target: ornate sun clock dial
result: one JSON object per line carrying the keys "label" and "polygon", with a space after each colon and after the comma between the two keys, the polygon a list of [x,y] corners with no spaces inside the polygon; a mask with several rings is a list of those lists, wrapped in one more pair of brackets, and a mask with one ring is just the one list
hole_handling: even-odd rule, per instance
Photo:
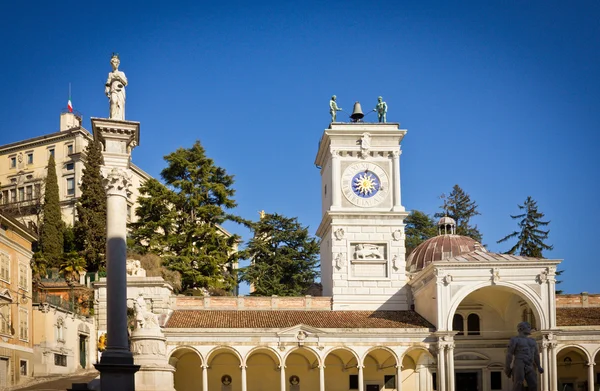
{"label": "ornate sun clock dial", "polygon": [[376,164],[367,162],[362,162],[353,164],[346,168],[342,176],[342,190],[347,200],[353,204],[360,207],[370,207],[379,205],[386,197],[389,192],[389,182],[388,177],[384,170]]}

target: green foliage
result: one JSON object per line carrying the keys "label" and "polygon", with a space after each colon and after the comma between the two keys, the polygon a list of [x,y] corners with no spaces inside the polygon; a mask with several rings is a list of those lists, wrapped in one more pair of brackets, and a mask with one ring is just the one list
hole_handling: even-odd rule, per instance
{"label": "green foliage", "polygon": [[477,209],[477,205],[475,201],[471,201],[470,197],[459,185],[455,185],[449,195],[443,194],[439,197],[443,200],[443,205],[439,207],[443,211],[434,214],[435,218],[440,218],[446,216],[453,218],[456,222],[456,234],[464,236],[468,236],[481,243],[482,241],[482,235],[476,225],[471,225],[470,220],[475,216],[480,214]]}
{"label": "green foliage", "polygon": [[33,285],[38,285],[41,281],[47,274],[47,269],[48,265],[46,260],[40,250],[34,253],[32,258],[30,262],[32,274]]}
{"label": "green foliage", "polygon": [[84,258],[80,256],[78,252],[74,251],[68,252],[70,253],[65,253],[62,257],[61,263],[59,268],[61,273],[67,282],[78,281],[81,273],[85,272],[86,262]]}
{"label": "green foliage", "polygon": [[45,189],[43,209],[43,222],[41,240],[41,247],[45,258],[50,266],[58,266],[63,252],[63,235],[64,225],[62,218],[60,205],[59,190],[54,156],[50,156],[48,163],[45,185]]}
{"label": "green foliage", "polygon": [[243,221],[238,217],[228,214],[225,210],[235,207],[233,184],[233,176],[228,175],[224,169],[215,165],[212,159],[206,157],[204,149],[198,140],[190,149],[181,148],[166,156],[167,167],[160,173],[165,185],[155,180],[149,180],[140,189],[139,207],[137,209],[138,221],[131,225],[132,229],[131,238],[135,244],[136,249],[161,255],[165,266],[182,274],[182,290],[202,288],[219,288],[232,291],[236,283],[232,269],[237,260],[237,253],[233,251],[238,241],[238,236],[226,233],[220,226],[226,221]]}
{"label": "green foliage", "polygon": [[106,243],[106,192],[101,174],[101,168],[103,160],[100,148],[97,141],[90,141],[85,149],[86,157],[80,189],[81,189],[81,196],[77,205],[77,220],[75,224],[75,230],[77,242],[77,249],[85,259],[88,271],[96,271],[106,266],[106,260],[104,255]]}
{"label": "green foliage", "polygon": [[133,254],[127,258],[139,259],[142,268],[145,270],[148,277],[162,277],[166,281],[170,283],[175,293],[179,293],[181,290],[181,274],[175,271],[170,270],[163,266],[163,263],[161,257],[155,254],[151,253],[144,255]]}
{"label": "green foliage", "polygon": [[502,243],[517,237],[517,242],[505,253],[538,258],[543,258],[543,250],[552,250],[554,246],[548,245],[544,242],[548,237],[549,230],[544,231],[539,227],[544,227],[549,225],[550,221],[542,221],[544,214],[538,211],[537,202],[528,196],[523,205],[518,205],[519,210],[524,210],[524,213],[517,215],[511,215],[512,219],[520,220],[518,223],[519,230],[515,231],[501,239],[496,243]]}
{"label": "green foliage", "polygon": [[426,240],[437,235],[437,229],[434,220],[428,215],[418,210],[412,210],[404,221],[405,225],[406,241],[405,239],[406,251],[406,257],[420,244]]}
{"label": "green foliage", "polygon": [[296,218],[289,218],[276,214],[267,214],[251,226],[255,236],[249,242],[247,248],[241,252],[240,256],[251,261],[249,266],[240,270],[241,274],[241,280],[252,284],[254,288],[253,294],[264,296],[276,295],[283,296],[295,296],[304,294],[319,274],[318,267],[319,244],[317,239],[309,235],[307,228],[300,225]]}

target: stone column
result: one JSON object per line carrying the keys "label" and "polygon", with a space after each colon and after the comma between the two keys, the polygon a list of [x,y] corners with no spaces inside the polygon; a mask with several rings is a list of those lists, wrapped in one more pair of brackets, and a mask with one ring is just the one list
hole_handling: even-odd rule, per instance
{"label": "stone column", "polygon": [[450,391],[454,391],[455,386],[455,382],[454,359],[454,343],[449,343],[447,346],[447,352],[448,358],[447,356],[448,374],[448,390]]}
{"label": "stone column", "polygon": [[325,367],[324,365],[320,365],[319,368],[319,376],[320,374],[319,381],[320,379],[319,385],[320,387],[320,391],[325,391],[325,373],[324,371]]}
{"label": "stone column", "polygon": [[240,366],[241,370],[241,390],[243,391],[247,391],[247,383],[246,372],[246,368],[245,364]]}
{"label": "stone column", "polygon": [[594,386],[595,376],[594,367],[595,363],[593,362],[589,362],[587,363],[588,367],[588,391],[593,391],[595,390]]}
{"label": "stone column", "polygon": [[281,365],[280,368],[280,391],[286,391],[286,381],[285,366]]}
{"label": "stone column", "polygon": [[131,391],[135,390],[134,374],[140,367],[134,364],[133,356],[129,349],[127,318],[126,239],[127,198],[132,176],[130,170],[131,151],[139,142],[139,122],[95,118],[91,119],[95,139],[101,143],[104,164],[102,168],[107,190],[107,244],[106,248],[107,268],[106,294],[107,298],[107,347],[96,367],[100,372],[101,389]]}
{"label": "stone column", "polygon": [[202,365],[202,391],[209,391],[208,384],[208,366],[206,365]]}
{"label": "stone column", "polygon": [[439,391],[446,391],[446,385],[447,381],[445,371],[445,345],[438,345],[438,375],[437,377],[439,385]]}
{"label": "stone column", "polygon": [[546,341],[542,341],[542,366],[544,370],[544,372],[542,375],[542,390],[544,391],[548,391],[549,381],[548,381],[550,373],[551,373],[550,369],[548,366],[548,345]]}
{"label": "stone column", "polygon": [[358,370],[358,383],[359,381],[358,388],[359,391],[364,391],[364,383],[363,368],[365,368],[361,365],[359,365],[357,366]]}
{"label": "stone column", "polygon": [[401,391],[402,389],[402,366],[400,365],[396,365],[396,389],[397,391]]}
{"label": "stone column", "polygon": [[401,201],[400,164],[400,159],[401,151],[397,150],[392,152],[393,164],[393,173],[394,175],[393,180],[394,184],[393,191],[393,209],[396,211],[403,211],[404,209],[402,206]]}
{"label": "stone column", "polygon": [[332,177],[331,190],[330,188],[332,199],[332,209],[335,208],[341,207],[341,188],[340,165],[340,159],[338,150],[332,150],[332,172],[331,179]]}
{"label": "stone column", "polygon": [[550,343],[549,356],[551,374],[550,381],[550,391],[558,391],[557,371],[556,348],[556,342]]}

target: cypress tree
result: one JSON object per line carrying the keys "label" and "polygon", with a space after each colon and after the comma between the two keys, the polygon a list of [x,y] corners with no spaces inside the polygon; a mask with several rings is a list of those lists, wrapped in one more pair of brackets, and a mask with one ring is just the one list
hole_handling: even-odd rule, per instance
{"label": "cypress tree", "polygon": [[104,256],[106,243],[106,193],[101,172],[101,167],[103,163],[102,155],[98,144],[95,140],[88,143],[86,150],[86,160],[84,164],[83,174],[80,188],[81,190],[81,196],[77,205],[77,220],[74,227],[76,235],[77,249],[86,261],[87,271],[95,271],[106,266],[106,261]]}
{"label": "cypress tree", "polygon": [[54,156],[51,155],[48,162],[47,173],[45,183],[45,189],[43,209],[43,221],[41,241],[41,247],[45,258],[51,267],[58,267],[63,251],[63,236],[64,222],[63,224],[60,205],[59,190]]}

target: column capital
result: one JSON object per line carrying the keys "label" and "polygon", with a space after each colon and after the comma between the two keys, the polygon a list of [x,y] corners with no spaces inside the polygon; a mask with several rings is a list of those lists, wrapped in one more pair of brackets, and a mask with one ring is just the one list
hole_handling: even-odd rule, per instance
{"label": "column capital", "polygon": [[210,369],[210,366],[208,365],[201,365],[202,370],[203,369],[207,369],[206,370]]}
{"label": "column capital", "polygon": [[595,362],[589,362],[585,365],[592,367],[596,365]]}
{"label": "column capital", "polygon": [[112,168],[104,166],[102,169],[102,173],[104,178],[103,182],[107,192],[107,196],[121,196],[126,198],[130,193],[129,189],[131,186],[133,177],[130,170],[126,169],[116,168]]}
{"label": "column capital", "polygon": [[245,365],[241,365],[239,366],[242,371],[246,370],[247,368],[247,366]]}
{"label": "column capital", "polygon": [[318,366],[320,370],[323,370],[327,367],[323,364]]}

